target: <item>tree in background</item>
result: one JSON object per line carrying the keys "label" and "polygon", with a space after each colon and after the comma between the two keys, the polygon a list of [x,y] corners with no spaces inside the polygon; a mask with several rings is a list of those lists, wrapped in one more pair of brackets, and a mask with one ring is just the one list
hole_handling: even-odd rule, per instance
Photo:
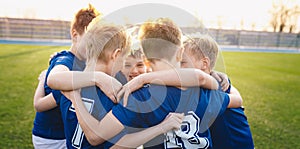
{"label": "tree in background", "polygon": [[285,31],[290,33],[295,32],[297,28],[297,24],[298,18],[300,14],[300,8],[299,4],[294,4],[295,1],[289,0],[285,0],[287,1],[280,0],[280,1],[276,3],[277,2],[273,1],[273,7],[271,11],[270,10],[271,16],[271,18],[270,23],[272,27],[274,32],[279,31],[279,32],[283,32]]}

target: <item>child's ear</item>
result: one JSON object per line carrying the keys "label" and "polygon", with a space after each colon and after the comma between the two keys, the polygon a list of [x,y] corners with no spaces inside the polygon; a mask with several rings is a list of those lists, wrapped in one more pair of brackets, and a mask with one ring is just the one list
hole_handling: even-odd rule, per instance
{"label": "child's ear", "polygon": [[111,57],[112,60],[118,59],[116,58],[121,55],[121,49],[119,48],[117,49],[116,49],[112,52]]}
{"label": "child's ear", "polygon": [[210,69],[210,59],[208,57],[204,57],[203,59],[202,57],[203,69],[204,70]]}
{"label": "child's ear", "polygon": [[183,53],[184,52],[184,48],[182,47],[177,51],[176,55],[176,59],[179,63],[182,59]]}
{"label": "child's ear", "polygon": [[71,35],[73,42],[77,42],[77,40],[78,32],[74,29],[71,30]]}

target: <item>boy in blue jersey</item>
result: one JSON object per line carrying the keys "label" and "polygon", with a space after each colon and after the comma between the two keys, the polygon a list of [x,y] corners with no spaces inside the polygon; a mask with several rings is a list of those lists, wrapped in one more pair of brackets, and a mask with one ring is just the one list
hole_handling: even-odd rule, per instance
{"label": "boy in blue jersey", "polygon": [[[87,60],[86,63],[85,72],[89,72],[100,71],[105,73],[109,75],[114,75],[117,71],[121,69],[124,57],[128,50],[127,45],[127,39],[125,31],[121,28],[115,26],[102,24],[97,18],[88,27],[87,31],[83,37],[81,42],[83,46],[87,49],[86,55]],[[65,97],[63,95],[60,101],[60,105],[65,126],[66,135],[68,148],[109,148],[115,140],[118,140],[118,137],[113,138],[110,142],[107,142],[99,144],[89,144],[89,138],[85,138],[83,131],[77,120],[75,113],[76,109],[72,106],[72,103]],[[89,113],[96,119],[101,119],[111,110],[114,105],[113,101],[104,94],[101,89],[95,86],[88,87],[82,88],[82,100]],[[167,131],[179,125],[174,124],[168,125],[165,124],[170,122],[170,119],[161,124],[167,126]],[[157,128],[152,128],[157,131]]]}
{"label": "boy in blue jersey", "polygon": [[[242,106],[237,108],[229,108],[225,110],[224,114],[217,118],[216,120],[210,128],[212,136],[213,143],[213,147],[217,149],[253,149],[254,145],[250,128],[248,123],[247,118],[244,112],[244,108]],[[197,38],[188,39],[188,40],[184,42],[185,51],[185,55],[181,63],[182,67],[191,68],[197,68],[207,73],[211,73],[211,71],[215,65],[217,55],[219,50],[218,45],[214,39],[207,35],[204,35]],[[237,90],[232,86],[225,92],[230,92],[233,90]]]}
{"label": "boy in blue jersey", "polygon": [[[41,80],[35,94],[34,103],[35,109],[38,111],[35,120],[35,126],[33,130],[33,141],[35,148],[66,148],[66,144],[68,144],[70,149],[73,134],[77,125],[77,119],[74,110],[66,110],[70,103],[69,100],[61,100],[61,98],[65,98],[61,95],[60,90],[69,90],[78,89],[83,87],[96,85],[100,87],[104,93],[110,97],[109,99],[116,101],[113,90],[106,86],[112,86],[116,89],[122,87],[120,83],[112,77],[102,72],[84,73],[80,73],[78,72],[84,70],[85,66],[86,53],[84,48],[81,48],[79,43],[82,39],[85,30],[88,25],[99,13],[90,5],[88,9],[81,9],[76,15],[76,17],[72,23],[71,31],[72,39],[72,46],[70,50],[60,52],[52,58],[46,75],[46,79]],[[48,133],[55,136],[55,132],[59,133],[63,138],[61,142],[51,139],[48,140],[35,136],[35,134],[43,134]],[[45,116],[41,117],[39,113],[50,113],[48,110],[57,115],[47,114],[50,117],[45,118]],[[71,77],[67,75],[61,75],[72,70],[79,73],[72,73]],[[48,93],[50,89],[53,92],[45,96],[45,92]],[[73,80],[73,76],[77,78],[76,82]],[[64,119],[60,118],[63,113]],[[54,107],[57,111],[52,110]],[[65,101],[67,102],[60,102]]]}
{"label": "boy in blue jersey", "polygon": [[[81,71],[85,69],[88,72],[94,71],[94,69],[99,71],[104,69],[106,70],[101,72],[103,75],[104,73],[108,74],[113,73],[112,65],[121,66],[122,62],[121,58],[125,55],[126,51],[127,37],[125,33],[121,28],[114,26],[106,26],[100,23],[99,18],[93,20],[88,27],[88,31],[81,38],[81,45],[79,46],[79,50],[88,48],[92,50],[87,51],[84,59],[87,58],[87,64],[85,64],[85,61],[81,61],[75,56],[63,59],[61,63],[56,65],[50,73],[48,80],[48,85],[53,87],[53,79],[59,79],[54,76],[59,73],[65,73],[66,71],[70,72],[69,70],[77,71]],[[104,148],[106,144],[104,144],[97,146],[93,146],[89,144],[84,135],[79,125],[75,114],[75,110],[70,101],[64,96],[59,99],[55,99],[57,103],[60,107],[64,124],[67,148]],[[102,117],[98,114],[112,108],[110,107],[114,105],[113,101],[104,94],[99,88],[93,87],[82,88],[89,93],[84,94],[86,106],[89,107],[94,117],[100,118]],[[91,81],[85,81],[89,79],[94,79],[94,76],[92,77],[84,77],[83,79],[79,78],[81,82],[86,82],[80,84],[75,84],[72,88],[82,87],[96,85]],[[102,99],[103,107],[98,107],[96,106],[102,104],[93,104],[98,102],[95,100],[90,100],[99,95]],[[93,75],[98,76],[99,72],[97,73],[87,73],[84,75]],[[102,58],[98,61],[91,58],[95,57],[99,57],[98,56]],[[102,80],[106,79],[109,80],[112,78],[103,78],[107,76],[102,75]],[[72,82],[66,78],[65,82],[59,82],[62,84],[66,82]],[[99,51],[100,49],[102,53],[95,53],[95,51]],[[96,65],[101,62],[106,65]],[[110,50],[109,52],[105,52],[106,50]],[[87,46],[82,46],[86,44]],[[72,83],[77,83],[75,81]],[[79,73],[80,75],[83,73]],[[98,112],[95,114],[93,113]]]}
{"label": "boy in blue jersey", "polygon": [[[80,95],[77,91],[71,99],[76,111],[77,116],[82,129],[84,130],[86,136],[92,144],[99,144],[111,138],[123,130],[125,126],[137,128],[148,128],[161,122],[169,112],[179,112],[187,114],[184,120],[185,125],[179,130],[168,136],[168,140],[164,145],[163,140],[159,140],[157,147],[167,148],[171,147],[194,148],[211,148],[211,143],[208,128],[211,122],[228,107],[237,107],[241,106],[241,101],[240,96],[234,95],[230,95],[230,101],[228,95],[215,90],[208,90],[196,88],[190,88],[183,90],[175,87],[155,85],[151,84],[139,89],[130,96],[127,107],[120,104],[114,107],[100,122],[90,115],[81,99]],[[153,71],[166,70],[180,67],[179,62],[183,50],[181,47],[181,33],[178,27],[169,20],[160,19],[153,23],[146,23],[142,28],[142,44],[145,55],[150,62]],[[219,84],[213,79],[205,83],[217,88]]]}
{"label": "boy in blue jersey", "polygon": [[[109,75],[114,75],[116,70],[120,70],[123,62],[123,58],[127,52],[127,36],[125,32],[122,28],[115,26],[99,24],[101,23],[97,18],[89,25],[87,31],[84,36],[82,40],[83,48],[87,48],[86,57],[87,58],[85,70],[86,72],[100,71],[105,73]],[[65,124],[67,143],[68,148],[94,148],[88,141],[84,136],[83,132],[77,120],[74,107],[73,107],[71,102],[67,98],[63,96],[60,101],[60,105],[62,112],[63,119]],[[83,96],[85,105],[93,116],[98,119],[102,118],[106,113],[106,111],[109,111],[114,105],[113,101],[106,96],[99,88],[93,87],[87,87],[82,89],[83,93],[85,93],[81,95]],[[96,148],[107,148],[106,143],[94,147]],[[99,98],[97,96],[101,97],[101,100],[94,100]]]}
{"label": "boy in blue jersey", "polygon": [[[84,31],[86,26],[89,24],[92,19],[99,15],[99,11],[98,13],[93,6],[89,5],[89,8],[84,8],[78,11],[76,17],[72,23],[71,27],[72,47],[70,51],[63,51],[58,54],[50,60],[50,65],[44,79],[40,81],[35,94],[34,99],[34,106],[37,112],[34,121],[34,126],[32,130],[32,139],[34,148],[66,148],[66,142],[64,132],[64,128],[61,116],[61,112],[54,99],[60,99],[61,95],[60,91],[54,90],[47,85],[47,79],[50,72],[56,65],[66,65],[69,69],[73,69],[72,64],[74,60],[74,53],[79,54],[76,52],[77,46],[78,41],[79,43],[80,37]],[[81,61],[75,61],[80,62]]]}

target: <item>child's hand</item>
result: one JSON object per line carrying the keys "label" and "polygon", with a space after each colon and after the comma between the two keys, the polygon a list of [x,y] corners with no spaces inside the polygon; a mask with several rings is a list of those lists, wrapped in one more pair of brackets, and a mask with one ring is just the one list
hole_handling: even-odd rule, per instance
{"label": "child's hand", "polygon": [[38,78],[38,79],[40,82],[45,81],[46,74],[47,70],[43,70],[40,74]]}
{"label": "child's hand", "polygon": [[104,79],[102,78],[96,79],[96,85],[103,91],[105,95],[109,97],[114,103],[118,103],[120,101],[117,98],[117,93],[121,90],[122,86],[122,84],[117,80],[113,77],[109,76],[106,76],[110,78],[108,79]]}
{"label": "child's hand", "polygon": [[136,77],[130,81],[126,83],[118,93],[117,96],[119,102],[123,95],[123,102],[124,108],[127,104],[129,95],[136,90],[142,87],[143,87],[144,84],[141,77],[139,76]]}
{"label": "child's hand", "polygon": [[184,116],[184,114],[182,113],[169,113],[164,120],[164,121],[159,124],[159,128],[160,126],[164,134],[165,133],[166,133],[171,130],[176,130],[180,129]]}
{"label": "child's hand", "polygon": [[223,91],[226,91],[230,85],[229,80],[228,82],[228,77],[225,73],[214,71],[212,71],[211,76],[212,76],[219,82],[221,86]]}

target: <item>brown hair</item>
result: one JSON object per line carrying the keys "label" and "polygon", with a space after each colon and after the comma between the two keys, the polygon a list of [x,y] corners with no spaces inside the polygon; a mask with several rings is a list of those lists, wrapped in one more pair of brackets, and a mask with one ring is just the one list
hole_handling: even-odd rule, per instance
{"label": "brown hair", "polygon": [[76,14],[74,19],[71,24],[71,30],[75,29],[81,36],[84,32],[89,23],[96,17],[100,15],[100,14],[90,3],[88,7],[89,8],[83,8],[79,10]]}
{"label": "brown hair", "polygon": [[171,20],[167,18],[159,18],[158,20],[152,21],[147,22],[142,25],[139,31],[139,39],[156,38],[162,39],[173,43],[174,44],[180,46],[181,44],[181,36],[182,34],[180,28]]}
{"label": "brown hair", "polygon": [[174,57],[177,50],[182,44],[181,39],[182,34],[180,28],[171,20],[167,18],[160,18],[156,20],[144,23],[140,28],[139,33],[139,39],[141,40],[141,44],[145,55],[148,59],[152,58],[156,58],[159,59],[164,58],[168,60],[170,60]]}
{"label": "brown hair", "polygon": [[219,47],[217,43],[211,36],[207,35],[201,35],[200,37],[194,38],[190,38],[185,41],[184,40],[184,45],[185,51],[187,51],[193,54],[194,57],[198,60],[202,59],[200,58],[208,57],[210,60],[210,68],[213,69],[215,65],[219,49]]}

